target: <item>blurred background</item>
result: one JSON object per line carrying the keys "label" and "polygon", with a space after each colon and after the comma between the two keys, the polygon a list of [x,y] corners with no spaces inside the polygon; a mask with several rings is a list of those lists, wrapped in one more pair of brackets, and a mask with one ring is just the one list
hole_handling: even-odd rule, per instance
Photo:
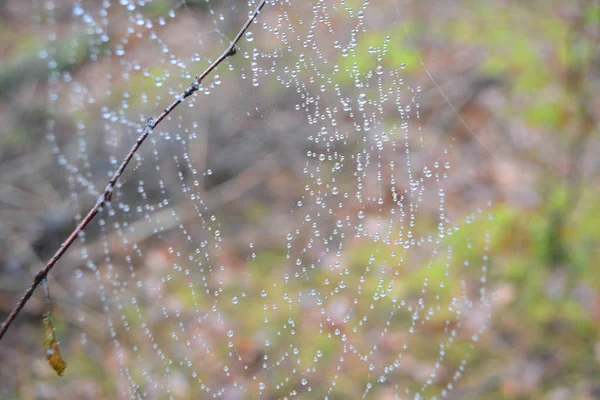
{"label": "blurred background", "polygon": [[[7,399],[94,398],[317,398],[590,399],[600,399],[600,146],[598,123],[600,116],[600,0],[467,1],[370,1],[269,3],[231,58],[153,133],[125,173],[111,204],[52,271],[49,283],[57,339],[68,367],[61,378],[46,363],[42,317],[49,307],[40,289],[0,343],[0,396]],[[252,2],[108,1],[0,1],[0,314],[4,319],[33,277],[91,206],[149,118],[159,112],[224,49],[246,19]],[[397,302],[451,305],[463,297],[462,312],[433,311],[426,324],[411,325],[412,311],[393,311]],[[452,251],[440,250],[439,257],[453,260],[445,270],[426,238],[438,235],[441,211],[452,232],[441,239]],[[386,222],[403,212],[397,197],[406,192],[412,222]],[[386,231],[410,233],[406,242],[381,243]],[[369,299],[389,287],[385,305]],[[422,177],[413,199],[411,170]],[[351,346],[335,341],[341,330]],[[390,174],[389,163],[397,163],[399,174]],[[424,242],[410,240],[413,230]]]}

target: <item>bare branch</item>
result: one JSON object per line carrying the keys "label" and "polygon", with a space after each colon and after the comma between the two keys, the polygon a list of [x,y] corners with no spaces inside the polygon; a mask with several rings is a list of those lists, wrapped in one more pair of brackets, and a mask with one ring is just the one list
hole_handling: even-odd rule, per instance
{"label": "bare branch", "polygon": [[149,135],[160,123],[167,116],[181,103],[188,97],[198,90],[200,85],[204,79],[208,75],[228,57],[236,53],[236,45],[267,2],[262,0],[242,27],[225,51],[188,86],[163,112],[153,119],[149,119],[141,134],[109,181],[104,192],[80,223],[72,232],[48,262],[43,269],[36,274],[30,287],[26,290],[18,303],[8,316],[0,329],[0,341],[14,320],[31,297],[38,286],[46,277],[50,271],[80,234],[99,212],[101,212],[106,202],[110,201],[113,191],[118,180],[141,145]]}

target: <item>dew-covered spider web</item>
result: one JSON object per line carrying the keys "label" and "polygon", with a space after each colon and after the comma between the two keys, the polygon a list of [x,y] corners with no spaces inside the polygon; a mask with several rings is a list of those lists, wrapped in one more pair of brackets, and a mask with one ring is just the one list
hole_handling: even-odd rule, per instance
{"label": "dew-covered spider web", "polygon": [[[53,279],[70,287],[75,307],[57,304],[58,318],[74,320],[78,326],[59,336],[69,367],[64,374],[81,373],[76,360],[84,355],[106,382],[107,392],[118,398],[329,398],[443,398],[460,386],[477,351],[477,343],[488,326],[491,300],[486,287],[489,218],[485,196],[473,196],[467,201],[452,194],[465,171],[452,133],[429,123],[437,107],[457,112],[440,99],[444,97],[419,55],[402,1],[270,0],[239,43],[236,53],[219,66],[190,97],[153,131],[119,181],[110,201],[52,273]],[[161,112],[224,50],[256,7],[257,1],[93,0],[36,0],[32,26],[44,47],[38,55],[48,65],[46,141],[53,148],[67,205],[78,223],[104,190],[105,185],[150,118]]]}

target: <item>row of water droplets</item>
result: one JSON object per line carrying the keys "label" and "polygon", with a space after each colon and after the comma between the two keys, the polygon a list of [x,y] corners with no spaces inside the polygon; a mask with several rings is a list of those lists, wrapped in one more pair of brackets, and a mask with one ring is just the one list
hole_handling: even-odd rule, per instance
{"label": "row of water droplets", "polygon": [[[364,386],[365,398],[376,384],[389,383],[390,375],[400,366],[413,338],[426,321],[445,308],[455,317],[446,321],[447,339],[441,346],[429,379],[418,391],[396,386],[395,390],[418,398],[431,385],[460,324],[461,313],[473,304],[466,292],[445,305],[435,293],[444,289],[445,281],[437,288],[430,288],[426,277],[422,285],[423,298],[405,300],[396,296],[411,251],[430,254],[431,261],[444,253],[449,276],[453,251],[443,240],[457,229],[445,214],[444,187],[451,164],[442,156],[417,172],[413,166],[426,142],[420,137],[419,88],[405,85],[401,65],[391,69],[383,66],[392,38],[386,38],[380,47],[369,49],[379,63],[373,71],[361,72],[356,62],[342,68],[326,56],[335,51],[343,58],[357,58],[356,47],[366,29],[364,21],[369,2],[365,1],[356,13],[346,2],[318,2],[313,6],[311,21],[299,20],[292,2],[270,2],[271,9],[264,9],[272,26],[259,17],[240,46],[250,65],[237,71],[230,62],[222,66],[255,86],[275,80],[285,88],[295,89],[301,100],[295,107],[314,128],[307,140],[315,150],[307,151],[304,173],[308,181],[303,198],[292,208],[299,225],[285,235],[287,263],[281,265],[281,280],[270,284],[284,286],[282,298],[273,298],[271,287],[251,288],[259,293],[240,291],[225,299],[221,293],[230,291],[221,278],[230,266],[214,264],[212,254],[218,251],[224,240],[217,218],[210,213],[197,182],[211,170],[199,170],[189,152],[190,142],[198,139],[198,126],[187,122],[179,115],[191,111],[177,110],[171,121],[177,126],[169,131],[156,128],[148,144],[149,158],[137,153],[134,165],[154,170],[159,192],[150,204],[143,180],[126,182],[137,187],[139,205],[131,207],[119,189],[97,221],[103,256],[99,262],[87,253],[85,233],[80,236],[85,269],[76,271],[76,279],[93,274],[129,397],[144,397],[157,390],[172,395],[175,370],[186,369],[186,378],[216,398],[230,391],[278,393],[292,381],[300,381],[300,388],[288,393],[289,397],[311,389],[311,380],[329,379],[327,393],[333,393],[348,360],[356,357],[364,366],[366,375],[375,377]],[[150,115],[179,93],[199,69],[210,61],[196,53],[189,64],[172,52],[156,28],[176,23],[179,12],[186,12],[185,4],[152,21],[140,12],[147,3],[122,0],[115,4],[104,0],[99,8],[87,9],[80,1],[73,4],[73,38],[83,31],[91,63],[101,64],[105,58],[119,64],[120,76],[108,74],[100,79],[106,87],[106,96],[114,96],[114,86],[138,77],[151,78],[163,92],[153,96],[123,90],[117,105],[100,106],[104,143],[114,150],[108,161],[116,169],[125,147],[137,136]],[[49,61],[49,115],[57,115],[57,104],[69,104],[70,113],[81,112],[85,104],[95,104],[95,98],[70,73],[58,71],[55,55],[58,46],[53,1],[43,3],[49,45],[39,56]],[[49,118],[47,138],[53,145],[58,161],[68,173],[70,201],[79,206],[85,196],[99,197],[87,149],[92,134],[83,119],[76,122],[77,149],[75,158],[57,143],[55,118]],[[160,240],[167,216],[185,245],[170,249],[173,271],[150,283],[137,277],[149,253],[135,242],[135,223],[146,221]],[[236,323],[226,313],[230,306],[242,307],[258,295],[262,299],[264,315],[263,356],[257,371],[249,372],[252,360],[244,359],[236,341]],[[186,285],[193,302],[193,320],[179,307],[162,306],[158,318],[166,325],[173,326],[170,342],[164,343],[152,331],[157,327],[134,293],[146,290],[159,304],[172,279]],[[403,312],[410,317],[409,335],[392,357],[382,356],[380,347],[394,318]],[[440,218],[437,235],[417,235],[419,208],[425,196],[438,197]],[[151,54],[170,66],[161,74],[126,56],[133,40],[151,42],[160,50]],[[179,192],[188,198],[197,216],[191,223],[202,225],[207,237],[194,237],[171,202],[173,182],[179,181]],[[318,348],[308,357],[300,353],[307,336],[316,342],[329,340],[336,347],[337,361],[332,373],[319,365],[324,353]],[[206,370],[186,355],[191,347],[206,352],[205,362],[221,364],[222,380],[205,381]],[[344,12],[355,21],[345,45],[334,39],[331,14]],[[360,272],[350,267],[353,244],[370,243],[378,246]],[[129,342],[126,331],[141,330],[149,347]],[[179,173],[164,180],[161,165],[169,157]],[[275,51],[261,52],[259,37],[279,40]],[[219,27],[227,24],[226,18],[211,9],[216,32],[227,46]],[[304,310],[316,310],[320,322],[313,326],[301,320]],[[366,328],[380,331],[373,343],[357,343]],[[223,341],[228,349],[226,361],[215,355],[214,343]],[[127,112],[135,96],[148,114]],[[124,19],[126,28],[111,37],[110,30],[117,19]],[[209,95],[222,78],[218,75],[199,92]],[[110,240],[116,236],[122,244],[121,255],[113,255]],[[349,90],[338,82],[341,75],[350,76],[356,88]],[[374,327],[369,318],[382,310],[389,316]],[[209,99],[195,95],[187,100],[191,108]],[[172,142],[171,153],[161,152],[160,141]],[[379,282],[375,289],[365,287],[365,282],[373,279]],[[181,82],[170,88],[164,87],[166,82]],[[453,381],[461,377],[463,362]],[[217,329],[202,328],[215,322]],[[129,275],[121,274],[124,264]],[[249,13],[256,4],[248,3]],[[282,382],[271,382],[274,375]],[[430,304],[425,300],[433,292]],[[127,313],[132,307],[135,317]]]}

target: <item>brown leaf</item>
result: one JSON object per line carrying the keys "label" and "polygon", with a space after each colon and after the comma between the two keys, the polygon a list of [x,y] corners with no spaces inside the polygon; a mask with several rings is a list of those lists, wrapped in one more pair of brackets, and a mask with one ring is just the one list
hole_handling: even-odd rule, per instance
{"label": "brown leaf", "polygon": [[67,364],[62,358],[58,344],[55,337],[54,328],[51,321],[51,313],[47,312],[44,316],[43,320],[45,333],[45,336],[43,344],[46,346],[46,355],[48,362],[60,377],[66,368]]}

